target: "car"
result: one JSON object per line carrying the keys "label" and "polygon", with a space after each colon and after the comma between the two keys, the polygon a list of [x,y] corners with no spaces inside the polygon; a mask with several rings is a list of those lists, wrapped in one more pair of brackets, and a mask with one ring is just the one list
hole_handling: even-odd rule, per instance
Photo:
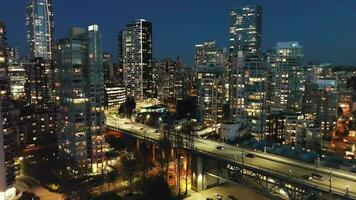
{"label": "car", "polygon": [[143,130],[145,128],[141,127],[140,130]]}
{"label": "car", "polygon": [[313,179],[320,180],[320,181],[324,180],[324,177],[319,174],[315,173],[312,173],[311,175]]}
{"label": "car", "polygon": [[245,155],[247,156],[245,157],[251,158],[255,158],[255,154],[249,153]]}
{"label": "car", "polygon": [[220,150],[221,150],[225,149],[221,146],[217,146],[216,148]]}
{"label": "car", "polygon": [[206,200],[213,200],[213,198],[209,197],[207,197]]}
{"label": "car", "polygon": [[222,200],[223,199],[222,196],[217,193],[214,193],[213,196],[218,200]]}
{"label": "car", "polygon": [[308,180],[312,180],[314,178],[310,175],[304,175],[303,178]]}

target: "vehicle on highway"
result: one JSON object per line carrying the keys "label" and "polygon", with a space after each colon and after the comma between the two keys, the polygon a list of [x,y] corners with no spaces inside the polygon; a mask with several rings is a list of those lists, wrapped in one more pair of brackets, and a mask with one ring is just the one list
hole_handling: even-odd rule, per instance
{"label": "vehicle on highway", "polygon": [[249,153],[246,155],[246,157],[251,158],[255,158],[255,154]]}
{"label": "vehicle on highway", "polygon": [[217,193],[214,193],[213,195],[216,199],[221,200],[223,199],[222,196]]}
{"label": "vehicle on highway", "polygon": [[209,197],[207,197],[206,200],[213,200],[213,198]]}
{"label": "vehicle on highway", "polygon": [[141,127],[140,130],[143,130],[145,128]]}
{"label": "vehicle on highway", "polygon": [[314,178],[310,175],[304,175],[303,178],[307,180],[312,180]]}
{"label": "vehicle on highway", "polygon": [[216,148],[220,150],[221,150],[225,149],[221,146],[217,146]]}
{"label": "vehicle on highway", "polygon": [[313,179],[320,180],[320,181],[324,180],[324,177],[319,174],[315,173],[312,173],[311,175]]}

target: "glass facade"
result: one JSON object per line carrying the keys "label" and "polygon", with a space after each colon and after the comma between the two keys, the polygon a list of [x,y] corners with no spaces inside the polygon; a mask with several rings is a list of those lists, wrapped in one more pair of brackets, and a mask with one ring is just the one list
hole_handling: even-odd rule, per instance
{"label": "glass facade", "polygon": [[27,10],[26,22],[27,30],[27,39],[29,47],[29,58],[34,59],[32,58],[41,57],[46,60],[52,59],[53,37],[54,29],[54,25],[53,16],[54,18],[53,9],[53,5],[51,0],[29,0],[26,8]]}
{"label": "glass facade", "polygon": [[196,66],[201,65],[213,64],[218,65],[223,65],[224,63],[224,55],[223,50],[218,48],[215,41],[206,41],[198,45],[197,43],[195,46],[195,64]]}
{"label": "glass facade", "polygon": [[152,23],[140,18],[139,20],[128,22],[125,28],[121,32],[119,36],[119,61],[123,68],[123,78],[125,86],[127,90],[128,95],[132,95],[137,99],[145,98],[149,98],[154,96],[154,86],[152,74]]}
{"label": "glass facade", "polygon": [[58,88],[60,100],[60,109],[63,117],[61,126],[63,127],[59,134],[59,146],[60,154],[62,159],[74,162],[79,169],[84,170],[90,169],[95,173],[100,171],[103,167],[105,159],[103,150],[104,140],[103,131],[104,133],[104,105],[105,101],[104,92],[103,67],[103,56],[101,44],[101,34],[97,25],[90,25],[87,30],[80,28],[72,28],[68,37],[59,41],[56,47],[56,63],[58,70]]}

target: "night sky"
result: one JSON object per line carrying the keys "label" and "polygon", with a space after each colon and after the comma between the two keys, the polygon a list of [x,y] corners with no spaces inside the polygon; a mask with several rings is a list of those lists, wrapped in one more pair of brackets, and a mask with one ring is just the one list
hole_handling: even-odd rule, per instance
{"label": "night sky", "polygon": [[[66,36],[68,31],[71,26],[85,27],[94,23],[98,24],[103,34],[103,43],[104,51],[111,52],[116,58],[117,52],[117,34],[124,26],[127,21],[141,18],[145,18],[153,23],[153,53],[155,58],[159,59],[169,57],[181,56],[188,65],[192,64],[194,56],[194,44],[207,40],[216,40],[221,47],[228,47],[229,11],[234,8],[248,5],[261,4],[263,11],[263,25],[262,46],[264,50],[273,47],[277,41],[299,41],[304,48],[305,62],[309,61],[330,62],[336,64],[356,64],[356,0],[248,0],[122,0],[53,0],[55,8],[55,18],[56,40]],[[23,56],[27,53],[25,18],[25,8],[26,0],[0,0],[0,21],[7,23],[9,44],[14,47],[19,47]]]}

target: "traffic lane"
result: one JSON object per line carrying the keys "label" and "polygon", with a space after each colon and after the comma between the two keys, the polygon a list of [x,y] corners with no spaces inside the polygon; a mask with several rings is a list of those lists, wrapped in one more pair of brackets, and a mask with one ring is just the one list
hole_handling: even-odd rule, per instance
{"label": "traffic lane", "polygon": [[[309,170],[301,169],[297,167],[291,166],[285,164],[263,159],[257,157],[253,158],[249,158],[244,155],[244,164],[255,166],[260,168],[285,174],[289,175],[294,178],[300,179],[304,179],[303,176],[306,175],[310,175],[311,173]],[[341,193],[346,192],[347,184],[349,187],[349,192],[355,192],[356,184],[355,182],[336,177],[332,177],[332,189]],[[228,150],[224,149],[225,150],[219,150],[214,147],[210,145],[199,145],[199,149],[203,150],[222,157],[233,160],[235,159],[235,156],[231,156],[231,154],[236,154],[237,161],[242,162],[241,155],[243,154],[237,154]],[[314,184],[322,186],[324,188],[329,188],[329,175],[327,176],[323,175],[324,179],[323,181],[311,180],[310,181],[306,180],[304,181]]]}
{"label": "traffic lane", "polygon": [[[254,157],[255,161],[249,164],[247,160],[245,164],[256,165],[260,165],[256,167],[274,169],[270,171],[284,172],[284,174],[289,174],[289,170],[292,170],[292,175],[299,179],[310,172],[310,170],[302,169],[299,167],[292,166],[280,163],[266,159],[260,158],[255,158]],[[344,190],[344,187],[346,192],[346,186],[349,185],[349,192],[354,192],[355,188],[355,182],[336,177],[333,177],[332,188],[333,189],[340,192]],[[204,140],[204,142],[197,140],[196,142],[201,144],[196,146],[199,148],[205,150],[210,153],[214,153],[217,155],[221,155],[221,149],[217,151],[216,147],[218,143],[212,141]],[[236,147],[232,148],[223,144],[227,148],[225,149],[230,149],[230,153],[229,150],[225,151],[225,157],[232,159],[235,157],[237,148]],[[155,133],[155,129],[146,126],[146,131],[151,133],[148,135],[154,139],[156,138],[159,139],[159,135]],[[136,134],[142,135],[142,128],[145,126],[140,126],[135,124],[131,127],[134,127]],[[323,181],[317,184],[325,186],[323,187],[325,188],[329,186],[329,182],[325,183],[328,177]],[[206,145],[203,143],[209,143],[213,145]],[[209,148],[200,148],[205,146]],[[240,154],[241,157],[241,151]]]}

